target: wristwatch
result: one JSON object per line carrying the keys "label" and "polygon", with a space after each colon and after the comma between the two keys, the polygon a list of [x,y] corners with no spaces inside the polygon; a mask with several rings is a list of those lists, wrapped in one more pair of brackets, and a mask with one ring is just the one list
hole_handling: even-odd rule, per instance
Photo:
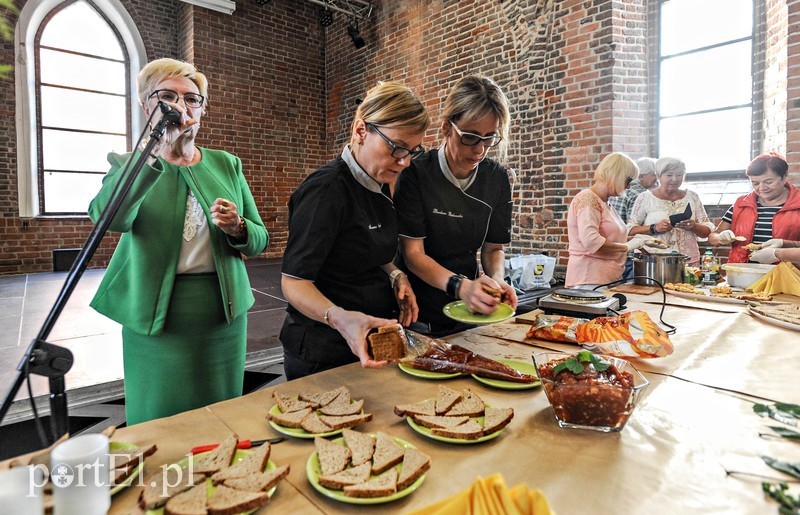
{"label": "wristwatch", "polygon": [[448,280],[446,287],[446,292],[450,297],[458,299],[458,294],[459,288],[462,282],[466,277],[460,274],[452,274]]}
{"label": "wristwatch", "polygon": [[404,272],[400,269],[394,269],[389,275],[390,283],[392,288],[394,288],[395,283],[399,275],[403,274]]}
{"label": "wristwatch", "polygon": [[656,224],[651,224],[649,228],[649,231],[651,235],[656,235],[657,233],[655,229]]}

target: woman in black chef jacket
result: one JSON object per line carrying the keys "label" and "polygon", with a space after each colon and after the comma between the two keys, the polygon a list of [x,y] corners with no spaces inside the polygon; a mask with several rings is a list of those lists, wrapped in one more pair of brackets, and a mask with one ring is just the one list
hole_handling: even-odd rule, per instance
{"label": "woman in black chef jacket", "polygon": [[363,367],[377,368],[388,364],[370,359],[366,345],[366,336],[369,330],[399,321],[405,326],[416,320],[418,312],[416,301],[407,277],[393,263],[398,244],[397,219],[388,187],[410,163],[411,158],[422,153],[421,142],[430,120],[425,108],[409,89],[398,83],[384,82],[371,89],[355,113],[350,142],[339,156],[308,176],[292,195],[289,202],[289,235],[282,267],[282,290],[289,304],[280,337],[284,351],[284,370],[289,380],[360,360]]}
{"label": "woman in black chef jacket", "polygon": [[[482,285],[503,289],[505,302],[516,309],[517,299],[514,289],[504,282],[505,260],[503,245],[510,242],[512,198],[509,176],[505,168],[487,156],[489,149],[497,145],[500,158],[505,158],[510,120],[508,100],[497,84],[487,77],[473,75],[461,79],[452,89],[444,103],[442,129],[444,140],[441,147],[427,152],[414,160],[398,181],[394,197],[398,218],[402,256],[401,267],[407,271],[419,304],[419,322],[411,327],[434,336],[446,335],[467,327],[448,318],[442,312],[443,306],[456,299],[462,299],[472,312],[491,314],[497,307],[499,300],[482,290]],[[477,258],[478,249],[484,274],[479,273]]]}

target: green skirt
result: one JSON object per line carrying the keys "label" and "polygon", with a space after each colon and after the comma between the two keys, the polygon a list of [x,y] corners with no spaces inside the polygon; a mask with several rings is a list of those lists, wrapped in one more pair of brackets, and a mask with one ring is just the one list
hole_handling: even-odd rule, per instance
{"label": "green skirt", "polygon": [[217,274],[178,274],[174,285],[163,333],[157,336],[142,335],[123,327],[123,345],[125,400],[127,426],[171,415],[242,395],[246,351],[247,315],[241,316],[227,324]]}

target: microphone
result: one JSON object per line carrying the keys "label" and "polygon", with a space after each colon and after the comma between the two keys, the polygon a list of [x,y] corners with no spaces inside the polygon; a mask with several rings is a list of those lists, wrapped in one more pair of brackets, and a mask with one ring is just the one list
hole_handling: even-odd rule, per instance
{"label": "microphone", "polygon": [[181,113],[175,109],[159,100],[158,105],[161,110],[164,120],[168,121],[171,125],[181,125]]}

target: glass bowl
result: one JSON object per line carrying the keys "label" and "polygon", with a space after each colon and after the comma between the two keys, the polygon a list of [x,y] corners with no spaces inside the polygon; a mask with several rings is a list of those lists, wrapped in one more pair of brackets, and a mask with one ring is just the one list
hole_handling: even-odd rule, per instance
{"label": "glass bowl", "polygon": [[592,384],[582,380],[585,376],[578,376],[566,370],[556,375],[556,379],[545,377],[551,370],[546,364],[563,360],[578,354],[569,354],[544,352],[533,354],[533,362],[549,402],[552,407],[559,426],[563,428],[571,428],[586,429],[604,432],[618,432],[622,430],[636,405],[649,385],[649,381],[628,362],[616,357],[601,355],[603,359],[611,363],[621,375],[629,379],[626,386],[610,384]]}

